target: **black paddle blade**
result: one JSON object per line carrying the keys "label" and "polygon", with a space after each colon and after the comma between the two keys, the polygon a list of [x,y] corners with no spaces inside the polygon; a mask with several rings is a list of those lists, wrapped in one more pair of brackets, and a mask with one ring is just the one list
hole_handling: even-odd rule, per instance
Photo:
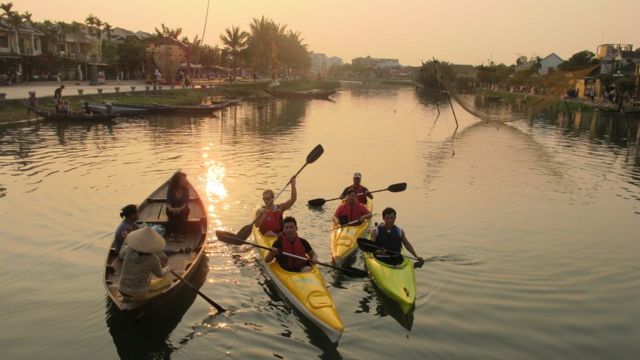
{"label": "black paddle blade", "polygon": [[424,263],[425,262],[416,261],[418,262],[414,262],[413,265],[414,269],[418,269],[423,267]]}
{"label": "black paddle blade", "polygon": [[364,270],[353,267],[347,266],[349,267],[342,267],[344,273],[349,276],[351,277],[364,278],[368,277],[368,272]]}
{"label": "black paddle blade", "polygon": [[368,239],[364,238],[358,238],[357,240],[358,248],[363,251],[366,252],[374,252],[379,249],[373,242]]}
{"label": "black paddle blade", "polygon": [[318,198],[310,200],[308,202],[309,207],[310,206],[323,206],[326,202],[326,200],[322,198]]}
{"label": "black paddle blade", "polygon": [[308,155],[306,159],[306,163],[309,164],[314,162],[323,154],[324,150],[321,144],[318,144]]}
{"label": "black paddle blade", "polygon": [[252,233],[253,227],[252,225],[245,225],[245,226],[241,228],[238,232],[236,236],[244,240],[247,240]]}
{"label": "black paddle blade", "polygon": [[230,232],[223,231],[219,230],[218,229],[215,233],[218,240],[227,243],[235,245],[241,245],[245,244],[244,239],[239,238],[237,235]]}
{"label": "black paddle blade", "polygon": [[401,192],[405,190],[407,186],[407,183],[398,183],[396,184],[390,185],[387,189],[388,191],[393,192]]}

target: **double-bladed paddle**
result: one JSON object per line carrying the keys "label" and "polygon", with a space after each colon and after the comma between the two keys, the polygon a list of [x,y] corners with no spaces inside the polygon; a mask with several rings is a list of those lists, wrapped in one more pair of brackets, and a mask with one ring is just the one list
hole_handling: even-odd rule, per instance
{"label": "double-bladed paddle", "polygon": [[[302,170],[309,164],[314,162],[323,154],[324,150],[321,144],[318,144],[307,156],[305,164],[303,165],[293,177],[299,175]],[[246,240],[251,234],[253,225],[254,225],[256,220],[254,219],[252,223],[243,227],[238,231],[237,236],[238,237]],[[276,200],[282,193],[290,183],[291,179],[285,186],[274,198],[270,205],[272,205]]]}
{"label": "double-bladed paddle", "polygon": [[[232,233],[218,230],[216,233],[217,238],[221,241],[227,243],[235,245],[248,245],[259,248],[271,251],[271,248],[269,247],[249,242],[243,239]],[[368,273],[363,270],[351,267],[340,267],[330,264],[318,261],[316,264],[332,268],[353,277],[367,277]],[[287,256],[295,258],[302,260],[309,261],[308,258],[285,252],[280,252],[281,255]]]}
{"label": "double-bladed paddle", "polygon": [[[401,192],[405,190],[407,186],[407,183],[396,183],[398,184],[393,184],[384,189],[375,190],[368,193],[374,193],[384,191],[397,192]],[[337,198],[328,199],[318,198],[307,201],[309,206],[323,206],[327,202],[341,199],[341,197],[335,197]],[[356,195],[362,195],[362,193]]]}
{"label": "double-bladed paddle", "polygon": [[[331,231],[354,225],[360,222],[360,219],[355,219],[357,220],[354,220],[345,224],[343,224],[337,227],[331,229],[330,231]],[[372,213],[371,215],[372,217],[378,214],[376,213]]]}
{"label": "double-bladed paddle", "polygon": [[185,279],[179,275],[173,270],[170,270],[171,274],[173,275],[180,280],[194,291],[210,304],[220,312],[224,312],[227,310],[221,306],[208,297],[204,294],[197,288]]}
{"label": "double-bladed paddle", "polygon": [[368,239],[364,238],[357,238],[357,242],[359,249],[365,252],[374,253],[378,250],[382,250],[387,253],[397,255],[403,256],[416,261],[416,263],[421,265],[413,267],[420,267],[424,262],[417,258],[412,256],[402,254],[402,253],[386,249],[377,245]]}

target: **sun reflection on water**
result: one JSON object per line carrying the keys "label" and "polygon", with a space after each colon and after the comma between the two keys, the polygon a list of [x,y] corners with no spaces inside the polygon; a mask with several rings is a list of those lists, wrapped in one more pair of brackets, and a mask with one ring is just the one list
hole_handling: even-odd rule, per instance
{"label": "sun reflection on water", "polygon": [[204,160],[204,166],[206,170],[205,177],[205,189],[208,205],[207,210],[210,220],[212,221],[215,228],[222,227],[222,223],[218,215],[216,210],[218,206],[223,206],[222,200],[226,198],[228,194],[226,188],[224,187],[225,167],[220,163],[211,158],[208,152],[211,150],[211,145],[203,147],[203,152],[202,157]]}

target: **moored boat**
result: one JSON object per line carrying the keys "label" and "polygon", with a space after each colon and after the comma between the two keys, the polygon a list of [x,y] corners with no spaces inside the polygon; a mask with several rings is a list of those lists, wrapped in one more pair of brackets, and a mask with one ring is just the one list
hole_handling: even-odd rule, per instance
{"label": "moored boat", "polygon": [[[168,257],[168,267],[188,281],[194,276],[195,270],[204,257],[207,228],[207,217],[204,205],[192,184],[188,183],[190,195],[189,204],[189,214],[186,234],[183,242],[167,242],[164,250]],[[119,291],[119,284],[122,266],[122,261],[118,256],[112,243],[105,263],[104,284],[109,297],[116,307],[121,310],[127,310],[135,317],[140,317],[151,308],[163,302],[178,291],[184,285],[182,281],[170,275],[173,279],[170,286],[154,292],[151,297],[143,301],[135,302],[127,301]],[[169,182],[167,181],[147,197],[139,206],[140,221],[150,225],[158,225],[166,227],[167,221],[167,216],[165,212]]]}
{"label": "moored boat", "polygon": [[[344,263],[355,251],[357,248],[357,239],[362,236],[369,230],[370,220],[368,219],[358,225],[339,227],[334,225],[330,233],[331,245],[331,254],[334,262],[339,265]],[[369,199],[365,205],[371,213],[373,210],[373,203],[372,199]]]}
{"label": "moored boat", "polygon": [[95,113],[103,114],[122,115],[138,115],[143,114],[149,111],[145,109],[140,109],[128,107],[113,105],[109,108],[109,106],[105,105],[93,104],[89,104],[88,107]]}
{"label": "moored boat", "polygon": [[140,104],[129,104],[119,103],[115,103],[112,105],[117,106],[130,108],[137,109],[143,109],[150,113],[169,113],[174,111],[175,107],[168,105],[164,105],[154,104],[150,105]]}
{"label": "moored boat", "polygon": [[365,264],[370,275],[375,284],[381,292],[398,304],[403,313],[407,314],[412,309],[415,302],[416,290],[414,264],[405,257],[400,265],[389,265],[375,258],[372,253],[364,252]]}
{"label": "moored boat", "polygon": [[97,114],[75,113],[56,113],[58,112],[43,109],[39,109],[31,108],[33,112],[47,120],[60,121],[67,121],[90,122],[107,122],[111,121],[119,115],[116,114]]}
{"label": "moored boat", "polygon": [[[273,261],[267,265],[264,260],[268,252],[262,248],[257,251],[257,256],[283,298],[290,303],[307,318],[322,330],[333,343],[337,343],[343,332],[344,326],[336,308],[335,304],[322,275],[317,266],[313,267],[312,271],[300,273],[287,271],[280,267],[277,261]],[[264,236],[254,225],[253,233],[256,243],[263,246],[271,247],[277,238]]]}
{"label": "moored boat", "polygon": [[307,99],[318,99],[329,100],[330,96],[336,93],[336,90],[327,90],[315,89],[304,91],[293,91],[272,89],[268,89],[267,92],[271,94],[272,96],[282,98]]}

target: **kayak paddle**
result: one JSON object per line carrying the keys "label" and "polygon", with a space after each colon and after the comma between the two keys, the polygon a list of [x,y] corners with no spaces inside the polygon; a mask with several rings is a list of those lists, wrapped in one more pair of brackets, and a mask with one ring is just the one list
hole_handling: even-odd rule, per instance
{"label": "kayak paddle", "polygon": [[[398,184],[393,184],[384,189],[375,190],[368,193],[374,193],[384,191],[397,192],[401,192],[405,190],[407,186],[407,183],[396,183]],[[307,201],[309,206],[323,206],[327,202],[341,199],[341,196],[336,198],[328,199],[318,198]],[[356,195],[362,195],[362,193]]]}

